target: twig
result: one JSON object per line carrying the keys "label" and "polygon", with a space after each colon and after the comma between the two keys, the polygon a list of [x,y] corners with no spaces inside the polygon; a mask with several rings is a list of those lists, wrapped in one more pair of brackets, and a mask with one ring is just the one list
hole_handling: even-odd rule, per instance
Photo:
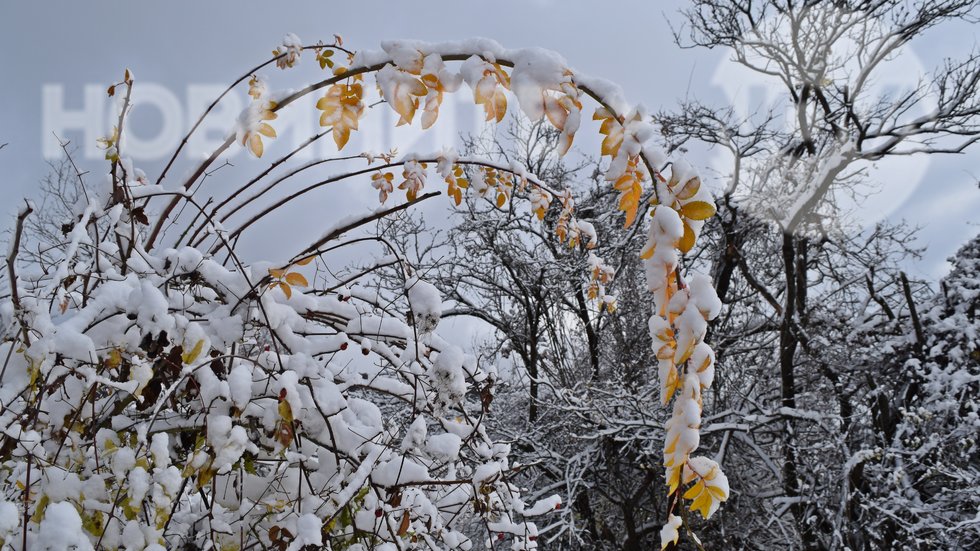
{"label": "twig", "polygon": [[27,544],[28,524],[30,520],[29,509],[31,478],[31,470],[33,455],[32,451],[28,456],[27,466],[25,479],[24,502],[24,521],[22,535],[22,549],[27,549]]}
{"label": "twig", "polygon": [[23,334],[25,346],[30,344],[27,326],[23,321],[22,316],[22,310],[17,283],[15,264],[17,254],[19,250],[23,231],[24,223],[27,217],[33,212],[33,208],[30,203],[25,201],[25,207],[18,213],[14,239],[9,251],[7,258],[7,263],[8,277],[12,302],[14,307],[15,313],[19,320]]}
{"label": "twig", "polygon": [[900,278],[902,285],[904,294],[910,309],[910,314],[916,337],[916,346],[917,350],[921,351],[925,344],[923,331],[914,301],[911,292],[909,281],[904,271],[900,272]]}

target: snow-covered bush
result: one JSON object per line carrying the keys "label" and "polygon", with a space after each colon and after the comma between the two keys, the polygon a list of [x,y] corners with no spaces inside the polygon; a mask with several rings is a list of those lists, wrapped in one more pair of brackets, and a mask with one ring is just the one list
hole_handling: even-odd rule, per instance
{"label": "snow-covered bush", "polygon": [[[20,211],[7,258],[9,297],[0,306],[3,339],[0,540],[14,549],[275,548],[383,549],[500,547],[536,549],[539,530],[531,519],[561,506],[557,495],[527,505],[511,478],[524,467],[508,461],[509,445],[491,440],[484,425],[494,390],[495,370],[437,334],[443,306],[439,293],[384,239],[362,231],[378,221],[443,193],[424,190],[433,176],[458,206],[463,193],[477,194],[501,208],[514,200],[530,200],[539,219],[559,199],[558,240],[593,247],[595,230],[575,217],[574,197],[566,190],[554,189],[519,167],[445,151],[429,156],[358,153],[301,165],[259,188],[255,186],[300,149],[330,133],[339,151],[347,144],[371,98],[363,79],[373,73],[381,97],[409,125],[420,110],[423,128],[435,123],[443,96],[467,84],[489,120],[503,119],[511,90],[526,117],[546,120],[559,131],[562,152],[572,145],[586,97],[596,101],[610,182],[628,227],[650,210],[647,245],[639,253],[646,263],[664,404],[674,403],[664,451],[670,493],[665,545],[675,544],[684,500],[707,518],[729,494],[724,473],[709,459],[691,457],[698,445],[702,392],[711,384],[713,356],[703,340],[707,322],[721,306],[703,277],[685,281],[676,267],[714,208],[693,172],[677,163],[662,177],[666,159],[648,143],[653,131],[645,112],[627,104],[617,86],[576,73],[556,54],[536,49],[508,50],[487,39],[439,45],[388,41],[380,51],[351,52],[340,42],[305,46],[291,33],[269,61],[239,78],[253,99],[227,140],[173,189],[163,183],[181,154],[181,145],[154,181],[126,157],[125,124],[134,81],[130,72],[108,92],[121,99],[117,128],[104,142],[109,169],[103,180],[89,177],[72,219],[63,221],[63,238],[39,246],[58,252],[51,263],[25,262],[19,255],[24,222],[34,209],[30,202]],[[238,239],[254,224],[308,193],[364,174],[378,191],[381,206],[336,220],[307,243],[291,234],[278,261],[248,261],[237,248]],[[277,113],[302,97],[321,90],[319,124],[327,128],[224,196],[201,197],[220,176],[216,162],[237,141],[259,158],[275,135]],[[297,67],[308,50],[331,75],[295,92],[275,93],[256,71]],[[369,163],[287,195],[279,184],[316,164],[356,159]],[[586,289],[596,308],[613,309],[616,300],[605,292],[614,272],[601,258],[590,255]],[[376,245],[385,253],[344,272],[331,252]],[[391,265],[402,272],[405,284],[392,289],[375,286],[374,271]]]}

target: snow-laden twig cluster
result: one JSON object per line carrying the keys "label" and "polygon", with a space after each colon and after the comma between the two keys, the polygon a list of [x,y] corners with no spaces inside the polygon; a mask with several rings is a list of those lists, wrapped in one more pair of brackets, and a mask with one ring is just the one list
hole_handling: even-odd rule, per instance
{"label": "snow-laden twig cluster", "polygon": [[[668,430],[683,433],[665,444],[671,512],[686,498],[707,517],[728,494],[718,465],[695,457],[702,391],[711,383],[711,352],[703,342],[706,320],[717,314],[718,300],[700,278],[685,283],[677,268],[678,254],[691,248],[702,221],[713,214],[696,177],[673,166],[670,180],[660,175],[665,159],[649,143],[653,130],[642,109],[628,106],[615,86],[576,73],[555,53],[537,49],[507,50],[486,39],[437,45],[408,42],[386,42],[381,52],[351,53],[340,42],[304,46],[290,33],[269,62],[285,69],[298,65],[306,49],[334,75],[293,93],[275,93],[258,74],[245,75],[253,100],[226,141],[174,192],[163,187],[168,166],[152,186],[125,155],[125,121],[134,80],[128,70],[117,129],[106,139],[108,178],[86,185],[86,199],[68,221],[63,242],[45,244],[62,253],[54,268],[17,263],[17,242],[7,257],[13,300],[2,303],[4,365],[0,390],[3,424],[0,539],[20,548],[103,548],[156,549],[187,544],[222,549],[261,547],[289,550],[325,545],[338,549],[470,548],[481,530],[491,547],[506,539],[514,550],[537,548],[538,528],[529,519],[561,506],[557,496],[526,504],[510,479],[523,468],[508,461],[509,446],[490,439],[484,424],[494,390],[495,370],[437,334],[443,303],[438,293],[382,237],[358,236],[357,230],[442,193],[426,190],[432,165],[456,205],[465,191],[501,207],[528,198],[539,218],[559,199],[558,240],[591,249],[598,243],[594,226],[576,218],[574,198],[522,169],[444,151],[429,157],[361,154],[304,164],[235,204],[236,197],[328,131],[342,150],[364,113],[364,76],[374,72],[382,98],[400,117],[399,124],[410,124],[421,107],[423,127],[434,124],[443,95],[467,83],[489,119],[502,120],[511,91],[525,115],[546,120],[558,130],[563,153],[575,138],[585,97],[595,99],[610,167],[605,177],[616,190],[628,227],[655,204],[645,251],[658,334],[672,353],[657,352],[667,383],[678,389]],[[342,218],[309,243],[293,243],[288,262],[244,262],[235,251],[238,238],[256,221],[303,194],[361,175],[369,175],[383,206]],[[219,156],[236,140],[259,158],[275,135],[276,113],[300,97],[324,88],[319,123],[327,128],[226,197],[199,198]],[[289,177],[318,163],[366,158],[369,168],[344,172],[281,198],[228,231],[224,225],[244,204],[269,199]],[[328,253],[367,242],[382,248],[386,254],[350,277],[337,275]],[[616,300],[604,291],[615,273],[602,259],[590,253],[589,299],[611,312]],[[372,271],[395,265],[405,277],[403,288],[372,288]],[[406,201],[387,206],[397,190],[405,190]],[[170,228],[182,233],[165,243]],[[462,61],[458,74],[446,65]],[[681,498],[680,484],[692,485]],[[172,196],[164,206],[153,199]]]}

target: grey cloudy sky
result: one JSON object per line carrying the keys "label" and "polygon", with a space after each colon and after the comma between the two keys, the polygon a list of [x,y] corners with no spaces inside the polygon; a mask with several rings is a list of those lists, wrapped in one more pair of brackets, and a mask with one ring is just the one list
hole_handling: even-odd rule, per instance
{"label": "grey cloudy sky", "polygon": [[[388,2],[224,2],[73,2],[5,3],[0,10],[0,94],[0,143],[10,142],[0,153],[4,211],[12,211],[21,196],[31,194],[45,170],[41,139],[51,131],[42,124],[42,87],[54,84],[64,91],[64,109],[81,109],[85,84],[104,86],[121,78],[122,68],[131,67],[140,83],[161,83],[187,109],[189,86],[225,84],[267,57],[286,31],[296,33],[308,44],[340,32],[352,49],[377,48],[382,39],[409,38],[434,41],[486,36],[510,47],[539,46],[559,51],[575,69],[620,83],[631,101],[644,103],[651,111],[674,107],[686,94],[720,106],[749,91],[752,83],[739,81],[725,51],[682,50],[674,46],[666,20],[680,22],[676,11],[684,2],[618,1],[591,2],[546,0],[477,2],[451,1]],[[944,259],[978,230],[980,162],[975,148],[964,155],[930,159],[914,158],[880,172],[886,191],[883,209],[890,219],[904,218],[923,227],[921,243],[928,248],[925,258],[909,268],[915,275],[933,277],[944,273]],[[912,52],[923,67],[930,67],[945,55],[959,55],[977,46],[976,28],[962,23],[932,34]],[[152,137],[162,123],[150,113],[144,113],[139,136]],[[688,158],[693,165],[711,166],[710,153]],[[158,160],[139,163],[153,177],[162,166]],[[79,145],[83,134],[76,132],[65,135]],[[103,170],[96,161],[86,161],[86,169]],[[906,174],[915,174],[913,183],[903,181]]]}

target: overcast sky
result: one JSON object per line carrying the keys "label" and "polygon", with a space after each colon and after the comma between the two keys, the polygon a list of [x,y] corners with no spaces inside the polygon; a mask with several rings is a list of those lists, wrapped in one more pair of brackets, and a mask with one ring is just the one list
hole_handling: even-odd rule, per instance
{"label": "overcast sky", "polygon": [[[59,2],[5,3],[0,10],[0,93],[0,143],[10,142],[0,153],[4,210],[13,211],[20,197],[32,193],[45,170],[42,137],[51,134],[42,115],[42,89],[61,90],[61,109],[76,110],[83,108],[85,85],[97,85],[102,91],[108,83],[119,80],[124,67],[132,68],[140,84],[158,83],[177,100],[179,109],[188,112],[193,88],[225,84],[267,57],[286,32],[294,32],[307,44],[340,33],[352,49],[377,48],[382,39],[411,38],[433,41],[485,36],[511,47],[539,46],[559,51],[575,69],[620,83],[631,101],[643,103],[652,111],[674,108],[681,97],[690,96],[718,105],[744,100],[753,82],[741,79],[724,50],[680,50],[673,43],[667,21],[680,22],[675,10],[684,2],[495,1],[478,3],[455,0],[406,2],[281,2],[249,3],[229,1],[189,2]],[[978,149],[964,155],[930,159],[915,158],[881,168],[877,175],[887,191],[872,204],[891,220],[906,219],[923,227],[921,245],[928,247],[925,259],[908,268],[914,275],[933,278],[945,272],[945,259],[978,230],[980,205]],[[907,57],[899,78],[915,78],[945,55],[960,55],[977,46],[976,28],[962,23],[932,34]],[[135,133],[148,140],[158,134],[164,123],[147,108]],[[701,152],[687,160],[696,166],[709,167],[718,159]],[[152,178],[161,167],[159,161],[140,162]],[[85,137],[79,132],[66,133],[79,148]],[[105,171],[94,161],[86,161],[86,168]]]}

